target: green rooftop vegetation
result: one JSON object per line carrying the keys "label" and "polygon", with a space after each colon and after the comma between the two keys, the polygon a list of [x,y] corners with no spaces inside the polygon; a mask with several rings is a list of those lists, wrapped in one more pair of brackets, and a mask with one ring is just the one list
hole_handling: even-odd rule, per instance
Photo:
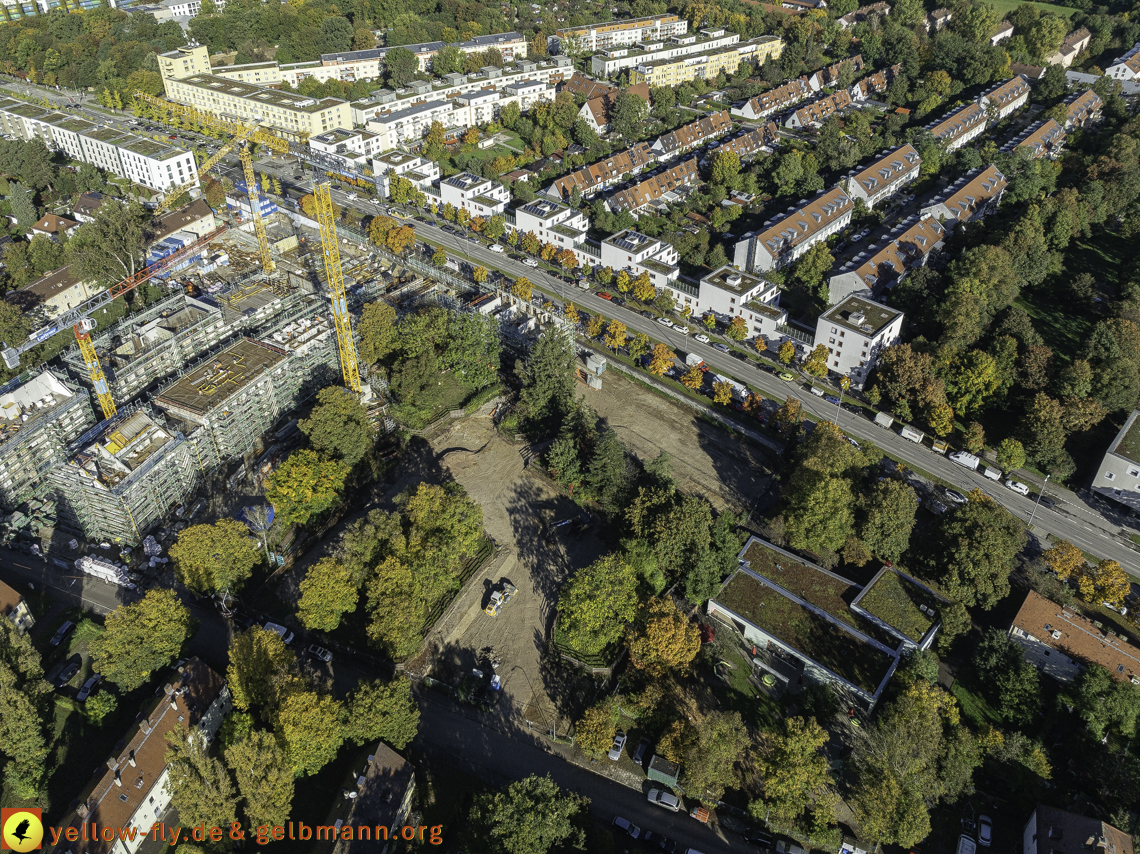
{"label": "green rooftop vegetation", "polygon": [[920,610],[919,604],[932,608],[938,605],[937,599],[928,591],[892,570],[887,569],[866,589],[858,603],[866,612],[880,619],[916,643],[920,642],[933,625],[935,620]]}
{"label": "green rooftop vegetation", "polygon": [[1140,416],[1133,421],[1131,425],[1122,437],[1116,448],[1117,454],[1135,462],[1140,462]]}
{"label": "green rooftop vegetation", "polygon": [[848,633],[827,619],[788,598],[745,572],[738,572],[719,595],[716,601],[779,640],[868,693],[874,693],[889,670],[892,660],[891,656]]}

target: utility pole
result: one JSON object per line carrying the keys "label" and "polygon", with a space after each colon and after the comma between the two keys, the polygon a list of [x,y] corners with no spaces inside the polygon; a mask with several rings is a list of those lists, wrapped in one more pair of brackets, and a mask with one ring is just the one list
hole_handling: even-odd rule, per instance
{"label": "utility pole", "polygon": [[1045,481],[1039,493],[1029,520],[1029,527],[1032,527],[1036,512],[1040,503],[1041,498],[1047,485],[1050,475],[1046,475]]}

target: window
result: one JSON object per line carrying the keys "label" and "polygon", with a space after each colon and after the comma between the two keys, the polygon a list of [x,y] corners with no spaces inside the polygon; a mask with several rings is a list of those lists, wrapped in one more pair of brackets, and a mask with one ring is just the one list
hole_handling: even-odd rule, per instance
{"label": "window", "polygon": [[1105,479],[1111,481],[1115,479],[1115,473],[1111,472],[1106,472],[1105,475]]}
{"label": "window", "polygon": [[1129,476],[1136,477],[1140,476],[1140,470],[1131,468],[1129,470]]}

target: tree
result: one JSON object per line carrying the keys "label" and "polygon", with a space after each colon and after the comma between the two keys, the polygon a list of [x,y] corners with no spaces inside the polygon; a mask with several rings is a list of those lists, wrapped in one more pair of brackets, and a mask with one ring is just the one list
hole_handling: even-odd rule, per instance
{"label": "tree", "polygon": [[531,298],[533,287],[529,279],[525,277],[519,277],[514,282],[511,289],[512,294],[520,299],[529,302]]}
{"label": "tree", "polygon": [[626,624],[633,621],[637,614],[637,577],[632,568],[621,556],[611,554],[578,571],[564,587],[559,598],[559,628],[573,649],[585,654],[596,655],[620,638]]}
{"label": "tree", "polygon": [[604,343],[614,351],[624,346],[626,342],[627,328],[622,322],[615,320],[611,320],[608,324]]}
{"label": "tree", "polygon": [[324,558],[310,567],[299,586],[301,594],[297,615],[302,624],[310,630],[333,631],[339,626],[342,614],[354,611],[357,605],[358,593],[351,570],[333,558]]}
{"label": "tree", "polygon": [[1123,607],[1125,598],[1130,592],[1131,587],[1129,579],[1117,561],[1103,558],[1095,567],[1088,567],[1077,576],[1077,584],[1082,598],[1095,605],[1103,602],[1117,609]]}
{"label": "tree", "polygon": [[942,568],[942,576],[946,591],[952,597],[968,605],[976,605],[988,611],[1009,593],[1008,576],[1015,563],[1015,557],[1026,546],[1027,534],[1023,526],[1006,510],[978,490],[969,493],[968,502],[940,519],[940,529],[933,542],[932,562]]}
{"label": "tree", "polygon": [[1087,561],[1082,551],[1071,543],[1062,539],[1057,539],[1049,549],[1043,552],[1042,557],[1047,567],[1062,581],[1066,581],[1072,578],[1080,578],[1088,569]]}
{"label": "tree", "polygon": [[636,668],[658,677],[671,670],[688,668],[701,647],[699,629],[682,614],[672,599],[653,598],[642,610],[642,615],[637,623],[627,629],[630,658]]}
{"label": "tree", "polygon": [[645,333],[637,332],[627,346],[630,357],[635,360],[639,359],[649,351],[649,338]]}
{"label": "tree", "polygon": [[367,364],[376,364],[395,350],[399,340],[395,309],[384,301],[365,304],[361,319],[356,326],[360,336],[360,355]]}
{"label": "tree", "polygon": [[936,435],[943,437],[949,434],[953,429],[954,410],[945,402],[940,401],[933,404],[929,409],[927,419],[931,429]]}
{"label": "tree", "polygon": [[684,755],[683,774],[686,792],[713,807],[722,797],[725,789],[737,787],[742,777],[739,765],[750,742],[749,734],[739,713],[734,712],[714,712],[704,717],[697,725],[697,734],[694,742]]}
{"label": "tree", "polygon": [[1040,690],[1038,673],[1035,667],[1024,659],[1020,646],[1003,631],[991,628],[985,631],[981,642],[975,651],[973,662],[987,694],[996,705],[1003,719],[1013,722],[1026,722],[1035,714],[1040,705]]}
{"label": "tree", "polygon": [[658,343],[653,348],[650,358],[649,371],[656,376],[661,377],[674,364],[674,354],[664,343]]}
{"label": "tree", "polygon": [[283,826],[290,814],[294,791],[294,776],[289,772],[285,752],[271,733],[255,729],[244,739],[225,750],[225,759],[241,796],[248,825],[254,827],[271,826]]}
{"label": "tree", "polygon": [[297,425],[308,438],[313,448],[325,455],[342,460],[346,466],[351,467],[364,458],[372,446],[373,430],[366,411],[355,394],[340,386],[329,386],[318,392],[317,402],[306,419],[301,419]]}
{"label": "tree", "polygon": [[975,421],[969,424],[963,435],[963,443],[966,449],[973,454],[981,454],[984,449],[985,443],[985,434],[982,425]]}
{"label": "tree", "polygon": [[445,249],[441,246],[436,249],[432,257],[432,265],[438,268],[442,268],[446,266],[448,262],[448,257]]}
{"label": "tree", "polygon": [[610,122],[612,129],[627,140],[631,140],[637,137],[642,124],[648,116],[649,106],[644,99],[637,95],[623,90],[616,97],[610,111]]}
{"label": "tree", "polygon": [[210,756],[205,734],[193,727],[176,727],[166,733],[167,749],[165,757],[172,805],[177,809],[180,821],[188,828],[204,824],[208,827],[230,827],[237,821],[238,794],[222,761]]}
{"label": "tree", "polygon": [[488,279],[488,272],[486,268],[482,266],[477,266],[472,273],[472,277],[475,282],[481,284],[486,283]]}
{"label": "tree", "polygon": [[828,733],[813,718],[793,717],[785,720],[782,733],[764,733],[757,752],[758,769],[763,778],[763,799],[749,804],[749,813],[755,818],[762,819],[769,811],[774,821],[790,827],[815,803],[832,788],[833,782],[827,757],[821,751],[829,739]]}
{"label": "tree", "polygon": [[873,554],[884,560],[898,562],[908,547],[915,520],[918,504],[917,496],[913,488],[903,481],[889,478],[873,484],[860,500],[862,520],[859,529],[860,537]]}
{"label": "tree", "polygon": [[632,280],[627,271],[621,270],[616,274],[615,285],[621,293],[628,293],[632,284]]}
{"label": "tree", "polygon": [[692,390],[697,390],[702,387],[704,380],[704,373],[698,364],[690,366],[682,376],[681,381],[683,385]]}
{"label": "tree", "polygon": [[169,589],[152,589],[139,601],[130,605],[121,605],[107,615],[104,632],[90,642],[93,667],[106,678],[128,693],[144,684],[153,672],[166,666],[176,658],[190,632],[191,619],[188,609],[182,605],[174,591]]}
{"label": "tree", "polygon": [[397,88],[401,88],[408,85],[418,70],[419,66],[418,60],[413,52],[404,47],[395,47],[387,52],[385,56],[385,69],[390,85]]}
{"label": "tree", "polygon": [[1114,680],[1111,673],[1104,667],[1094,663],[1080,672],[1073,685],[1073,705],[1095,740],[1103,741],[1109,733],[1125,738],[1131,738],[1135,735],[1140,714],[1140,693],[1130,682]]}
{"label": "tree", "polygon": [[614,720],[611,703],[605,700],[587,709],[581,718],[575,724],[574,731],[575,745],[587,755],[598,757],[607,752],[611,745],[617,726]]}
{"label": "tree", "polygon": [[67,251],[71,261],[85,281],[111,284],[132,276],[144,266],[146,244],[146,226],[151,216],[138,202],[124,203],[114,199],[106,199],[97,211],[93,220],[82,225],[68,243]]}
{"label": "tree", "polygon": [[17,219],[17,225],[21,228],[29,228],[36,223],[39,218],[31,190],[14,181],[11,186],[11,191],[8,197],[9,206],[12,213]]}
{"label": "tree", "polygon": [[564,417],[571,407],[574,396],[574,351],[569,338],[552,328],[543,333],[530,351],[520,374],[522,385],[520,393],[520,406],[525,420],[542,429],[563,423]]}
{"label": "tree", "polygon": [[276,730],[287,759],[287,765],[295,776],[308,776],[316,773],[334,759],[345,738],[339,723],[341,704],[332,697],[305,690],[294,690],[285,697],[276,714]]}
{"label": "tree", "polygon": [[283,524],[305,524],[332,508],[338,502],[350,468],[343,461],[323,460],[315,451],[304,449],[293,452],[269,477],[265,492],[267,500],[272,504]]}
{"label": "tree", "polygon": [[804,371],[813,376],[821,378],[827,376],[828,370],[827,363],[828,353],[826,345],[821,344],[816,346],[806,359],[803,367]]}
{"label": "tree", "polygon": [[509,784],[505,790],[477,795],[468,815],[465,848],[477,854],[546,854],[551,851],[584,850],[589,799],[577,794],[564,793],[549,776],[541,777],[533,775]]}
{"label": "tree", "polygon": [[632,281],[632,291],[634,298],[642,302],[648,303],[654,298],[656,291],[652,283],[648,273],[643,271]]}
{"label": "tree", "polygon": [[803,419],[802,404],[798,399],[788,396],[785,403],[777,411],[772,420],[774,426],[786,435],[789,435],[798,428]]}
{"label": "tree", "polygon": [[574,270],[578,265],[578,261],[577,257],[573,251],[569,249],[564,249],[557,253],[556,258],[561,267],[565,270]]}
{"label": "tree", "polygon": [[580,320],[580,315],[577,309],[571,301],[565,306],[564,314],[568,321],[576,326]]}
{"label": "tree", "polygon": [[998,446],[996,453],[996,461],[998,466],[1007,473],[1013,472],[1025,465],[1026,455],[1021,442],[1011,437],[1003,440]]}
{"label": "tree", "polygon": [[717,381],[713,383],[713,399],[716,404],[726,405],[731,402],[732,398],[733,387],[730,383],[723,381]]}
{"label": "tree", "polygon": [[710,174],[711,183],[730,189],[734,189],[738,186],[741,167],[740,158],[736,152],[721,148],[716,150],[712,156]]}
{"label": "tree", "polygon": [[377,680],[359,683],[356,690],[348,697],[343,711],[341,724],[346,739],[358,745],[375,742],[380,739],[398,749],[403,749],[417,734],[420,717],[419,708],[411,693],[411,684],[407,679],[397,678],[387,683]]}
{"label": "tree", "polygon": [[737,342],[743,341],[747,334],[747,325],[743,317],[735,316],[731,321],[725,333],[726,337]]}
{"label": "tree", "polygon": [[778,350],[778,357],[780,362],[786,366],[790,366],[794,361],[796,357],[796,348],[791,340],[784,340],[781,344]]}
{"label": "tree", "polygon": [[294,683],[297,675],[296,659],[292,652],[288,650],[280,636],[259,626],[255,626],[234,636],[231,642],[227,675],[227,684],[231,691],[234,706],[242,711],[260,710],[265,720],[270,720],[282,693]]}
{"label": "tree", "polygon": [[28,636],[20,631],[13,620],[0,619],[0,756],[8,758],[4,771],[6,781],[20,799],[30,800],[40,796],[48,751],[45,735],[53,705],[50,701],[52,686],[45,681],[39,655]]}

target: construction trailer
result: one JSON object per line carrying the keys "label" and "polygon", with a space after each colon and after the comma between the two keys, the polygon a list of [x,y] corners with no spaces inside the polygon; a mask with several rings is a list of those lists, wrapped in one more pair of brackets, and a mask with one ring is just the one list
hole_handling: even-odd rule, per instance
{"label": "construction trailer", "polygon": [[74,443],[75,453],[67,463],[52,470],[48,478],[58,501],[59,521],[84,533],[89,538],[137,546],[155,525],[191,496],[201,483],[205,472],[216,466],[218,461],[209,457],[210,444],[199,447],[148,407],[120,410],[115,417],[99,424]]}
{"label": "construction trailer", "polygon": [[0,388],[0,504],[10,510],[30,498],[42,481],[44,471],[64,463],[68,457],[68,445],[96,422],[88,391],[66,380],[61,374],[46,369],[26,373],[13,379]]}
{"label": "construction trailer", "polygon": [[335,383],[339,362],[336,338],[325,307],[315,302],[298,308],[257,339],[242,338],[211,355],[159,390],[153,398],[154,405],[185,425],[186,432],[197,435],[196,428],[202,427],[212,446],[211,457],[224,461],[245,455],[277,421],[320,388]]}

